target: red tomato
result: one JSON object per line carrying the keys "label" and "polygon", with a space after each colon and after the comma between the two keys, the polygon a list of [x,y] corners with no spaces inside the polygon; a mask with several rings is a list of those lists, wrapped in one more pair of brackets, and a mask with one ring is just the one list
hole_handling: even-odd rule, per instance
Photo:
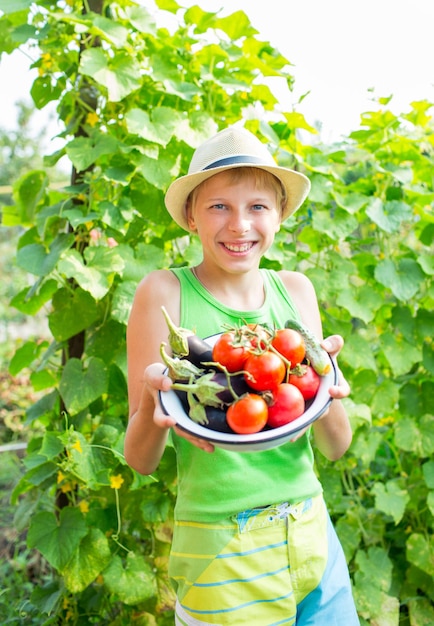
{"label": "red tomato", "polygon": [[260,395],[249,393],[242,396],[229,407],[226,414],[226,419],[229,426],[235,433],[242,434],[250,434],[258,432],[266,425],[268,416],[268,410],[267,403]]}
{"label": "red tomato", "polygon": [[227,332],[220,335],[213,347],[212,353],[213,361],[217,362],[226,367],[230,373],[237,372],[242,370],[245,361],[249,353],[244,347],[235,347],[233,344],[235,337],[234,332]]}
{"label": "red tomato", "polygon": [[303,375],[290,374],[287,381],[297,387],[301,392],[305,400],[310,400],[316,396],[320,383],[320,377],[312,366],[303,367]]}
{"label": "red tomato", "polygon": [[271,342],[273,347],[285,358],[291,363],[291,367],[295,367],[297,364],[302,362],[306,353],[305,343],[303,337],[295,330],[287,328],[277,330],[275,336]]}
{"label": "red tomato", "polygon": [[258,348],[264,351],[270,338],[270,332],[265,328],[259,324],[250,323],[245,326],[247,330],[245,334],[246,334],[248,339],[250,343],[253,348]]}
{"label": "red tomato", "polygon": [[245,380],[250,387],[257,391],[273,390],[283,381],[286,373],[286,367],[282,359],[276,354],[270,351],[266,351],[260,354],[250,354],[245,362],[243,367]]}
{"label": "red tomato", "polygon": [[272,404],[268,406],[268,417],[267,424],[272,428],[279,427],[291,422],[302,415],[305,409],[305,402],[301,391],[293,385],[288,383],[281,383],[273,393],[273,400]]}

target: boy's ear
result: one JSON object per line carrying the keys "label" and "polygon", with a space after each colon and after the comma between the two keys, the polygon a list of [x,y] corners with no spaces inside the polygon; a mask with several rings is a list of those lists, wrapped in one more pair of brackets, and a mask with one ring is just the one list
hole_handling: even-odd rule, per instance
{"label": "boy's ear", "polygon": [[189,227],[191,231],[195,231],[196,229],[195,221],[193,216],[192,215],[191,208],[188,206],[187,205],[186,212],[187,222]]}

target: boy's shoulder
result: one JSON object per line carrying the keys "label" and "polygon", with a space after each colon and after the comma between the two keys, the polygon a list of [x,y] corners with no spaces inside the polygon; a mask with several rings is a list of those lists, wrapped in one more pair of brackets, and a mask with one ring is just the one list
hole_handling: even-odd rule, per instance
{"label": "boy's shoulder", "polygon": [[166,293],[179,290],[179,281],[171,271],[166,269],[160,269],[152,271],[142,278],[137,287],[137,293],[143,297],[155,297],[159,294],[168,294]]}
{"label": "boy's shoulder", "polygon": [[313,288],[312,282],[306,275],[302,273],[297,271],[285,270],[281,270],[276,272],[286,287],[291,289],[296,288],[300,288],[304,289],[309,288]]}

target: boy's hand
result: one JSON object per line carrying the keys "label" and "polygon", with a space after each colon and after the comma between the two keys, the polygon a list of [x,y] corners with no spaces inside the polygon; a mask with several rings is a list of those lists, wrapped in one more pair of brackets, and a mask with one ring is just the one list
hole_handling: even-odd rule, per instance
{"label": "boy's hand", "polygon": [[[339,368],[338,369],[338,383],[330,387],[328,391],[331,398],[336,399],[341,399],[347,397],[350,393],[350,387]],[[339,335],[332,335],[323,340],[321,344],[324,349],[336,360],[336,359],[344,344],[343,338]],[[308,430],[308,426],[294,435],[296,436],[290,441],[293,442],[300,438]],[[328,415],[330,407],[318,419],[320,420]]]}
{"label": "boy's hand", "polygon": [[[338,383],[329,388],[329,394],[334,399],[341,399],[347,397],[350,393],[350,387],[339,368],[338,369]],[[321,344],[324,349],[335,359],[336,359],[344,344],[343,338],[339,335],[333,335],[326,338]]]}
{"label": "boy's hand", "polygon": [[153,418],[155,424],[162,428],[171,428],[173,427],[178,436],[183,437],[195,446],[207,452],[214,452],[214,445],[205,440],[195,437],[176,427],[176,419],[165,414],[162,408],[159,397],[159,391],[169,391],[172,384],[172,379],[164,374],[164,366],[159,363],[155,363],[146,368],[144,376],[144,380],[154,400],[155,408]]}

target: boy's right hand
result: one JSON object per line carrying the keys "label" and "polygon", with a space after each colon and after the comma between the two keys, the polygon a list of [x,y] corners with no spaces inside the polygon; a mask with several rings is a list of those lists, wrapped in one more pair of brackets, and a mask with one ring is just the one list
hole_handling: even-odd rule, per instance
{"label": "boy's right hand", "polygon": [[195,437],[176,427],[176,420],[172,417],[165,414],[161,405],[159,395],[159,391],[169,391],[172,384],[171,378],[163,374],[165,367],[159,363],[155,363],[150,365],[145,369],[144,380],[147,387],[154,400],[155,408],[153,418],[155,424],[161,428],[174,428],[178,436],[185,438],[193,445],[207,452],[214,452],[214,446],[209,442],[201,438]]}
{"label": "boy's right hand", "polygon": [[154,406],[155,406],[153,418],[155,424],[162,428],[170,428],[176,425],[176,420],[170,416],[166,415],[163,410],[159,398],[159,391],[169,391],[173,381],[163,373],[165,368],[161,363],[153,363],[146,368],[144,374],[144,382],[148,390],[154,401]]}

